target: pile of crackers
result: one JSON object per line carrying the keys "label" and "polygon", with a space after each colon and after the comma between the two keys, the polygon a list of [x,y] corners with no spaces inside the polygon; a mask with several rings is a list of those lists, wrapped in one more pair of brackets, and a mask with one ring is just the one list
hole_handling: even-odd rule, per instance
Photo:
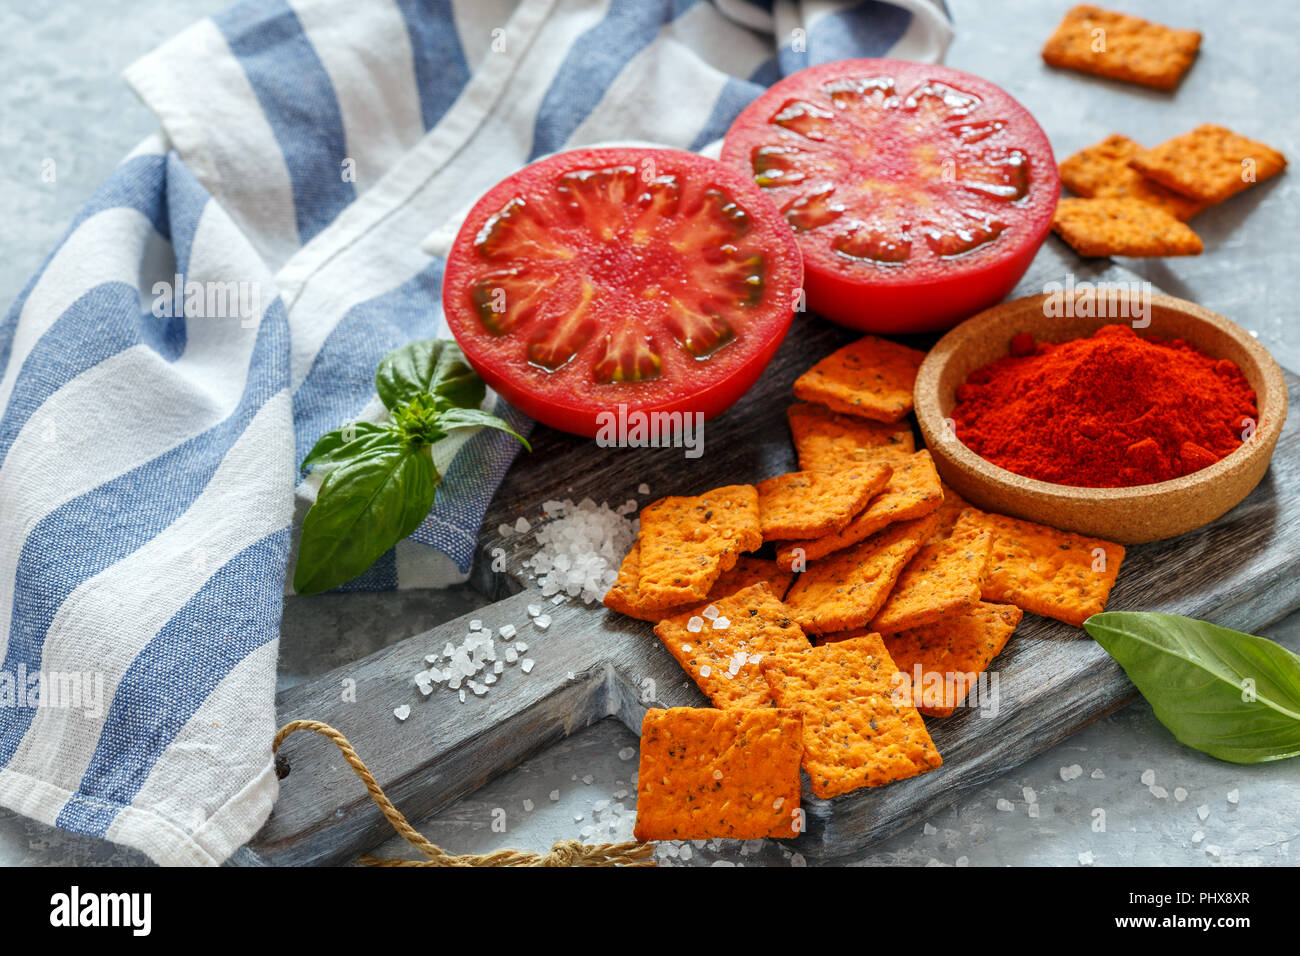
{"label": "pile of crackers", "polygon": [[918,450],[908,417],[921,352],[868,335],[825,358],[797,380],[788,418],[801,470],[748,485],[730,485],[693,496],[662,498],[641,510],[639,535],[604,603],[613,610],[656,623],[655,634],[714,706],[649,711],[643,724],[636,835],[640,840],[791,836],[799,830],[800,766],[807,773],[813,795],[829,798],[915,776],[943,763],[921,716],[946,717],[962,706],[971,687],[1012,635],[1026,610],[1078,625],[1104,607],[1124,555],[1122,546],[974,509],[941,481],[928,451]]}
{"label": "pile of crackers", "polygon": [[[1146,257],[1197,255],[1204,249],[1200,237],[1185,223],[1197,213],[1281,172],[1287,166],[1283,153],[1219,125],[1205,124],[1150,149],[1118,132],[1072,156],[1060,165],[1061,183],[1080,198],[1063,198],[1056,211],[1052,228],[1080,255]],[[1174,89],[1193,62],[1201,41],[1200,32],[1172,28],[1086,4],[1072,9],[1042,50],[1043,60],[1052,65],[1163,90]]]}

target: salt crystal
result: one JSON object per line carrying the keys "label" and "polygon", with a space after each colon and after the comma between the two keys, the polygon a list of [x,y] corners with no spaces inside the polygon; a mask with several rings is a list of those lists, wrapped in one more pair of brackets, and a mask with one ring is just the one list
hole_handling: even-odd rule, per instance
{"label": "salt crystal", "polygon": [[471,680],[467,682],[468,686],[476,696],[483,696],[487,691],[487,686],[476,681]]}
{"label": "salt crystal", "polygon": [[434,664],[439,660],[439,656],[432,653],[427,655],[423,659],[426,663],[430,664]]}
{"label": "salt crystal", "polygon": [[410,709],[409,705],[404,704],[395,708],[393,712],[398,721],[404,721],[410,716]]}
{"label": "salt crystal", "polygon": [[531,524],[525,517],[520,516],[515,523],[515,530],[520,533],[526,533],[531,530]]}
{"label": "salt crystal", "polygon": [[718,630],[724,630],[729,628],[730,623],[729,619],[724,616],[717,616],[713,622],[713,629]]}
{"label": "salt crystal", "polygon": [[459,700],[462,704],[466,702],[467,698],[466,694],[466,690],[463,688],[459,690]]}
{"label": "salt crystal", "polygon": [[1029,804],[1027,808],[1027,815],[1031,818],[1038,818],[1040,815],[1040,808],[1039,804],[1035,803],[1033,804]]}
{"label": "salt crystal", "polygon": [[469,631],[477,631],[482,629],[484,623],[479,619],[472,619],[469,624]]}
{"label": "salt crystal", "polygon": [[505,657],[505,663],[514,663],[517,661],[518,655],[513,647],[506,648]]}
{"label": "salt crystal", "polygon": [[1158,799],[1166,799],[1168,796],[1168,792],[1163,786],[1155,785],[1149,788],[1151,794]]}
{"label": "salt crystal", "polygon": [[782,809],[785,799],[782,795],[774,799],[772,806],[774,810],[779,811]]}
{"label": "salt crystal", "polygon": [[1203,822],[1208,818],[1210,811],[1209,806],[1203,804],[1197,808],[1197,817]]}
{"label": "salt crystal", "polygon": [[498,534],[503,538],[511,536],[513,529],[507,524],[503,523],[498,526]]}
{"label": "salt crystal", "polygon": [[1221,855],[1221,848],[1217,845],[1211,844],[1207,844],[1204,849],[1205,855],[1215,858],[1219,858]]}
{"label": "salt crystal", "polygon": [[795,852],[790,859],[790,865],[793,867],[800,867],[798,868],[806,867],[806,859],[802,854]]}
{"label": "salt crystal", "polygon": [[699,673],[701,677],[708,677],[711,673],[711,667],[708,665],[704,665],[699,668]]}
{"label": "salt crystal", "polygon": [[1105,778],[1104,772],[1100,769],[1094,769],[1090,775],[1091,778],[1100,780]]}
{"label": "salt crystal", "polygon": [[493,663],[493,673],[498,674],[502,673],[506,662],[499,660]]}
{"label": "salt crystal", "polygon": [[639,485],[637,489],[637,493],[641,495],[646,495],[650,494],[650,488],[648,484],[643,482]]}
{"label": "salt crystal", "polygon": [[541,612],[541,607],[536,604],[529,604],[526,609],[529,616],[534,617],[538,616]]}
{"label": "salt crystal", "polygon": [[719,609],[714,604],[710,604],[701,612],[704,619],[714,620],[718,618],[720,613]]}
{"label": "salt crystal", "polygon": [[1155,781],[1155,772],[1151,769],[1146,769],[1141,775],[1140,779],[1142,784],[1149,787],[1153,785]]}
{"label": "salt crystal", "polygon": [[1078,854],[1078,860],[1081,865],[1090,866],[1094,864],[1094,857],[1091,851],[1086,851]]}
{"label": "salt crystal", "polygon": [[631,747],[624,747],[619,750],[618,755],[621,760],[626,761],[631,760],[636,754],[636,750]]}
{"label": "salt crystal", "polygon": [[692,847],[688,845],[683,845],[680,850],[680,858],[685,861],[689,861],[693,856],[693,851]]}
{"label": "salt crystal", "polygon": [[955,867],[967,867],[969,864],[969,858],[966,856],[959,856],[955,861]]}
{"label": "salt crystal", "polygon": [[525,799],[523,802],[523,807],[526,812],[530,812],[534,809],[534,805],[532,799]]}
{"label": "salt crystal", "polygon": [[1066,767],[1061,767],[1059,773],[1062,780],[1067,782],[1078,778],[1083,772],[1080,765],[1076,764]]}
{"label": "salt crystal", "polygon": [[686,626],[688,631],[692,633],[697,633],[703,630],[703,618],[697,616],[693,616],[689,618]]}
{"label": "salt crystal", "polygon": [[997,810],[1004,812],[1010,812],[1014,810],[1014,805],[1008,800],[1004,798],[999,798],[996,803]]}
{"label": "salt crystal", "polygon": [[520,665],[521,670],[526,674],[530,673],[534,666],[535,662],[531,659],[524,659]]}
{"label": "salt crystal", "polygon": [[573,816],[574,822],[580,822],[584,819],[584,814],[578,813]]}
{"label": "salt crystal", "polygon": [[923,827],[923,833],[928,836],[936,835],[938,831],[930,822],[926,822]]}
{"label": "salt crystal", "polygon": [[560,791],[557,789],[551,791],[549,795],[549,799],[553,802],[558,802],[560,798]]}
{"label": "salt crystal", "polygon": [[484,684],[491,685],[497,683],[498,678],[495,673],[489,673],[484,676]]}
{"label": "salt crystal", "polygon": [[552,620],[550,615],[542,614],[534,618],[533,623],[538,629],[545,630],[550,626]]}
{"label": "salt crystal", "polygon": [[1188,796],[1188,792],[1185,788],[1177,787],[1174,791],[1174,797],[1177,802],[1184,802]]}
{"label": "salt crystal", "polygon": [[594,781],[594,776],[590,774],[587,774],[582,777],[582,782],[586,785],[591,785]]}
{"label": "salt crystal", "polygon": [[505,624],[499,630],[500,637],[507,640],[512,638],[516,635],[517,631],[513,624]]}
{"label": "salt crystal", "polygon": [[448,659],[452,657],[455,652],[455,646],[449,642],[445,644],[442,654],[442,657]]}
{"label": "salt crystal", "polygon": [[1033,804],[1037,802],[1037,795],[1035,789],[1028,787],[1024,787],[1022,790],[1022,794],[1024,799],[1027,804]]}
{"label": "salt crystal", "polygon": [[425,684],[419,685],[418,689],[423,696],[429,696],[433,690],[432,684],[427,683]]}
{"label": "salt crystal", "polygon": [[526,652],[528,650],[528,646],[525,642],[521,641],[515,641],[514,648],[517,652],[522,653]]}
{"label": "salt crystal", "polygon": [[[561,594],[558,594],[551,598],[551,605],[558,605],[564,602],[565,596]],[[603,593],[601,596],[603,597]]]}
{"label": "salt crystal", "polygon": [[1228,792],[1226,796],[1227,798],[1227,802],[1232,805],[1237,805],[1239,801],[1239,789],[1234,789]]}
{"label": "salt crystal", "polygon": [[713,778],[719,781],[723,779],[723,774],[721,770],[715,769],[713,773]]}
{"label": "salt crystal", "polygon": [[1203,831],[1198,830],[1193,833],[1190,841],[1194,844],[1198,844],[1202,842],[1205,836]]}

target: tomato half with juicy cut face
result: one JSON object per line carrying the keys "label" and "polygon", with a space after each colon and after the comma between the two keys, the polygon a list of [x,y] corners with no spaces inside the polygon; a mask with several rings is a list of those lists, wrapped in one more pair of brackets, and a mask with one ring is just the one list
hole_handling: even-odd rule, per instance
{"label": "tomato half with juicy cut face", "polygon": [[502,181],[475,205],[453,244],[444,272],[443,301],[448,323],[469,361],[491,387],[526,414],[556,428],[591,436],[598,433],[601,412],[700,412],[709,418],[726,409],[754,383],[781,343],[793,317],[803,274],[798,246],[777,209],[748,177],[714,160],[683,151],[630,147],[574,150],[544,158]]}
{"label": "tomato half with juicy cut face", "polygon": [[873,332],[900,333],[942,330],[1004,298],[1023,274],[1048,233],[1059,194],[1059,175],[1048,139],[1030,114],[1004,90],[981,78],[946,67],[882,59],[836,61],[802,70],[775,84],[741,113],[725,137],[722,159],[753,178],[778,205],[803,250],[809,308],[843,324]]}

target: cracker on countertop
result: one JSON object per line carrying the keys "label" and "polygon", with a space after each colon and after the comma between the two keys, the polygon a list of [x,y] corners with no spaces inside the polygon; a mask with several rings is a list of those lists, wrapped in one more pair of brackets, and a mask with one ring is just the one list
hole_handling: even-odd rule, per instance
{"label": "cracker on countertop", "polygon": [[910,676],[914,703],[923,715],[947,717],[965,701],[992,660],[1001,652],[1023,616],[1021,609],[1016,606],[980,602],[938,623],[883,636],[884,643],[899,670]]}
{"label": "cracker on countertop", "polygon": [[757,485],[762,533],[765,541],[817,537],[843,529],[885,485],[892,473],[891,465],[880,463],[863,463],[848,466],[834,472],[798,471],[766,479]]}
{"label": "cracker on countertop", "polygon": [[1136,199],[1092,199],[1066,198],[1060,200],[1054,215],[1052,229],[1079,254],[1088,257],[1122,256],[1135,257],[1156,257],[1200,254],[1203,248],[1201,238],[1184,223],[1161,209]]}
{"label": "cracker on countertop", "polygon": [[817,560],[861,541],[893,523],[920,518],[941,507],[943,492],[939,477],[928,449],[910,455],[889,459],[893,472],[881,492],[841,531],[821,537],[793,542],[779,547],[776,561],[783,567],[792,568],[798,558],[808,561]]}
{"label": "cracker on countertop", "polygon": [[641,512],[638,592],[645,601],[655,605],[670,606],[704,599],[721,573],[733,567],[740,553],[757,549],[762,543],[757,491],[752,485],[731,485],[691,497],[666,497],[647,506]]}
{"label": "cracker on countertop", "polygon": [[[634,543],[621,565],[616,582],[606,593],[603,602],[606,607],[641,620],[656,622],[686,610],[693,605],[660,606],[644,600],[637,587],[639,575],[639,541]],[[777,600],[783,598],[794,577],[794,573],[773,560],[741,555],[733,568],[720,574],[708,593],[707,600],[714,601],[760,582],[767,583]]]}
{"label": "cracker on countertop", "polygon": [[[759,583],[730,595],[663,620],[655,628],[655,634],[714,705],[721,708],[771,706],[771,696],[758,667],[765,655],[781,651],[798,651],[808,646],[808,640],[792,618],[789,609],[773,595],[765,583]],[[715,617],[704,617],[704,611],[710,608],[717,612]]]}
{"label": "cracker on countertop", "polygon": [[1173,191],[1146,177],[1129,165],[1131,159],[1143,151],[1141,144],[1116,132],[1100,142],[1075,153],[1060,164],[1060,179],[1066,188],[1084,198],[1126,198],[1139,200],[1162,209],[1181,221],[1185,221],[1206,208],[1206,203],[1194,200]]}
{"label": "cracker on countertop", "polygon": [[872,620],[870,627],[884,635],[938,622],[979,602],[992,536],[989,529],[968,525],[955,529],[948,539],[924,546],[904,569],[882,608]]}
{"label": "cracker on countertop", "polygon": [[1147,150],[1140,151],[1130,159],[1130,165],[1141,174],[1178,193],[1204,203],[1217,203],[1281,172],[1288,164],[1283,154],[1263,143],[1242,136],[1223,126],[1205,124]]}
{"label": "cracker on countertop", "polygon": [[786,598],[785,603],[795,621],[808,633],[823,633],[865,626],[881,608],[903,569],[933,532],[938,518],[932,514],[913,521],[898,522],[860,543],[813,564],[796,580]]}
{"label": "cracker on countertop", "polygon": [[808,772],[814,795],[829,799],[865,786],[872,787],[911,777],[938,767],[943,762],[917,710],[911,704],[910,680],[896,668],[879,635],[865,632],[861,636],[791,654],[775,654],[761,664],[778,707],[803,713],[804,769]]}
{"label": "cracker on countertop", "polygon": [[773,708],[757,710],[734,709],[674,708],[648,710],[642,724],[637,789],[635,837],[639,841],[708,839],[716,838],[747,839],[795,836],[801,785],[799,770],[803,751],[801,714]]}
{"label": "cracker on countertop", "polygon": [[915,452],[915,441],[911,428],[905,423],[887,424],[835,412],[820,404],[803,402],[791,405],[787,413],[801,471],[835,471],[852,464],[881,459],[882,455],[892,455]]}
{"label": "cracker on countertop", "polygon": [[793,388],[795,396],[806,401],[819,403],[837,412],[888,423],[898,422],[913,408],[913,384],[925,353],[876,336],[867,335],[825,357],[797,379]]}
{"label": "cracker on countertop", "polygon": [[1201,35],[1198,31],[1171,28],[1136,17],[1089,5],[1079,5],[1070,10],[1042,50],[1042,59],[1051,65],[1163,90],[1173,90],[1190,67],[1200,45]]}

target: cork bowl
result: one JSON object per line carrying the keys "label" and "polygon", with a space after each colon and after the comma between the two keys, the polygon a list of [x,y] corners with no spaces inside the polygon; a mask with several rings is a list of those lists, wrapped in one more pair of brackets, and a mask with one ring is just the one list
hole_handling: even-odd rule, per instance
{"label": "cork bowl", "polygon": [[[920,368],[915,384],[915,410],[922,432],[943,480],[976,507],[1124,544],[1142,543],[1173,537],[1208,523],[1229,511],[1255,488],[1266,472],[1287,413],[1287,391],[1283,373],[1269,353],[1246,331],[1219,314],[1176,297],[1150,294],[1150,324],[1138,333],[1164,339],[1183,338],[1212,356],[1234,361],[1256,392],[1259,420],[1253,437],[1223,459],[1192,474],[1164,482],[1120,488],[1088,488],[1044,482],[1012,473],[978,456],[959,441],[946,422],[955,404],[955,390],[974,370],[1008,354],[1010,339],[1024,331],[1041,341],[1058,342],[1088,336],[1104,325],[1128,322],[1128,318],[1046,317],[1043,294],[1007,302],[975,315],[946,334],[928,354]],[[1136,304],[1128,292],[1112,293],[1110,315],[1133,316]]]}

